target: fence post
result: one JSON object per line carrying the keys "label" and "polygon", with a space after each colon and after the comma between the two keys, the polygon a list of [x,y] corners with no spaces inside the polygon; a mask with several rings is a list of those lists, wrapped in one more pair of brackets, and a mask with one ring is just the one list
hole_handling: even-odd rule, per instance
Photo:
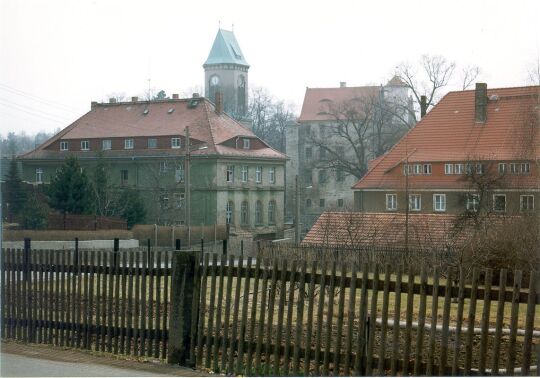
{"label": "fence post", "polygon": [[119,238],[114,238],[114,244],[113,249],[115,253],[114,254],[114,264],[115,270],[118,266],[118,262],[119,263],[118,259],[119,245]]}
{"label": "fence post", "polygon": [[193,361],[193,356],[189,356],[192,344],[196,339],[196,334],[192,341],[191,336],[193,298],[195,294],[195,281],[199,278],[195,276],[195,265],[197,260],[194,252],[190,251],[188,252],[177,252],[173,253],[172,268],[170,305],[171,311],[169,322],[168,354],[167,359],[168,363],[175,364],[186,365],[187,361]]}
{"label": "fence post", "polygon": [[73,264],[74,266],[78,266],[78,255],[79,243],[79,239],[77,236],[75,239],[75,245],[74,260]]}
{"label": "fence post", "polygon": [[30,257],[31,243],[31,239],[29,238],[24,238],[24,269],[23,267],[24,280],[27,281],[29,277],[29,271]]}
{"label": "fence post", "polygon": [[205,239],[201,238],[201,253],[205,252],[204,251],[204,240]]}
{"label": "fence post", "polygon": [[225,256],[227,253],[227,241],[228,243],[227,239],[224,239],[223,242],[222,247],[223,245],[223,250],[222,252]]}
{"label": "fence post", "polygon": [[240,247],[241,251],[240,252],[241,256],[243,256],[244,246],[244,242],[242,238],[240,245],[241,249]]}
{"label": "fence post", "polygon": [[151,252],[151,239],[147,239],[147,261],[149,261]]}
{"label": "fence post", "polygon": [[176,239],[176,241],[175,250],[178,251],[181,249],[181,239]]}

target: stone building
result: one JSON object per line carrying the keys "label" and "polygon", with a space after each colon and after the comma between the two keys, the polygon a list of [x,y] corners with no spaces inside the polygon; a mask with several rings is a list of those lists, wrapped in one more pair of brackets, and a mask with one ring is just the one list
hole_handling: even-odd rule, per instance
{"label": "stone building", "polygon": [[[187,149],[191,150],[191,225],[230,224],[232,230],[243,230],[258,238],[280,237],[283,229],[285,155],[271,148],[248,129],[225,113],[218,95],[216,105],[199,96],[180,100],[176,94],[170,100],[140,101],[135,97],[129,102],[92,103],[90,111],[34,150],[19,157],[23,167],[23,180],[36,184],[47,184],[67,157],[73,155],[79,159],[81,166],[91,174],[99,158],[103,157],[113,189],[133,188],[139,190],[144,200],[147,213],[147,222],[172,225],[185,224],[186,189],[185,174]],[[186,132],[189,127],[190,143],[186,145]]]}
{"label": "stone building", "polygon": [[[301,114],[297,122],[288,126],[286,130],[286,152],[289,159],[287,163],[286,194],[286,218],[290,223],[294,219],[297,192],[295,186],[295,176],[299,177],[298,191],[300,210],[301,235],[305,235],[320,215],[325,211],[331,209],[342,211],[353,207],[353,193],[351,188],[360,178],[330,164],[322,164],[323,161],[330,161],[333,152],[354,163],[356,158],[350,143],[335,131],[340,127],[337,114],[331,114],[328,109],[334,106],[338,107],[360,99],[363,104],[370,102],[374,112],[383,102],[390,105],[395,113],[392,117],[385,117],[386,127],[397,130],[396,137],[387,148],[397,141],[404,131],[400,130],[394,117],[404,119],[414,124],[414,120],[409,119],[412,107],[408,89],[399,78],[395,77],[383,86],[347,87],[343,81],[338,88],[306,88]],[[365,137],[367,145],[364,158],[366,162],[378,155],[377,146],[370,144],[372,139]],[[360,114],[364,109],[358,109]]]}

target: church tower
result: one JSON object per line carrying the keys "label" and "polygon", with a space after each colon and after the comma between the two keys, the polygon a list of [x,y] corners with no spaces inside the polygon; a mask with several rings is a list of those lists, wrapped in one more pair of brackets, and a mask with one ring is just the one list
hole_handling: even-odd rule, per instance
{"label": "church tower", "polygon": [[215,95],[216,91],[220,91],[223,95],[223,99],[224,111],[236,118],[241,120],[246,117],[248,104],[248,74],[249,66],[232,31],[224,30],[220,28],[216,36],[209,55],[203,66],[205,73],[205,97],[215,103]]}

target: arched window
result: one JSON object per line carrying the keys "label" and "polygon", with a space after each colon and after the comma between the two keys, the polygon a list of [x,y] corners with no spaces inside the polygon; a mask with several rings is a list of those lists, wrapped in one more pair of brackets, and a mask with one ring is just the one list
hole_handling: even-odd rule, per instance
{"label": "arched window", "polygon": [[234,205],[233,201],[228,201],[226,207],[226,223],[229,224],[233,224],[234,220],[233,216],[234,214]]}
{"label": "arched window", "polygon": [[245,77],[242,75],[240,75],[237,80],[237,101],[238,107],[237,111],[240,115],[244,115],[246,111],[246,86]]}
{"label": "arched window", "polygon": [[275,224],[275,218],[276,204],[274,200],[271,200],[268,205],[268,223],[271,224]]}
{"label": "arched window", "polygon": [[256,203],[255,210],[255,223],[256,225],[260,225],[263,223],[262,218],[263,220],[262,211],[262,205],[261,201],[257,201]]}
{"label": "arched window", "polygon": [[249,221],[249,216],[248,218],[249,210],[248,202],[244,200],[241,204],[241,224],[244,225],[248,225]]}

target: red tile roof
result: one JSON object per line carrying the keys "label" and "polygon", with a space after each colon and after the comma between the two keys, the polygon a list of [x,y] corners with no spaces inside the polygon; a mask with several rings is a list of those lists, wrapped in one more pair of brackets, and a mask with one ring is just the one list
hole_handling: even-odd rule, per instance
{"label": "red tile roof", "polygon": [[328,101],[329,101],[335,104],[341,104],[356,98],[366,98],[376,96],[379,92],[380,87],[376,86],[364,86],[362,87],[349,87],[327,88],[306,88],[306,91],[300,116],[298,120],[299,122],[306,121],[321,121],[335,119],[331,116],[323,112],[328,109]]}
{"label": "red tile roof", "polygon": [[[249,129],[224,113],[217,115],[214,106],[208,99],[199,98],[199,103],[194,107],[190,106],[191,99],[128,102],[99,104],[95,106],[87,113],[34,150],[20,157],[24,158],[45,158],[56,151],[47,150],[48,146],[59,140],[102,139],[108,138],[149,137],[170,136],[177,135],[184,136],[188,126],[191,138],[205,144],[208,148],[204,150],[195,152],[195,154],[211,154],[279,159],[286,159],[286,156],[262,142],[263,148],[248,150],[238,150],[220,145],[234,137],[242,137],[259,138]],[[144,154],[144,150],[133,150],[127,152],[107,151],[107,154],[123,153],[134,154]],[[178,150],[167,150],[171,154],[178,154]]]}
{"label": "red tile roof", "polygon": [[[540,132],[538,127],[540,86],[527,87],[488,89],[487,121],[483,123],[475,123],[475,90],[450,92],[405,136],[388,152],[371,166],[367,173],[352,189],[373,189],[400,188],[404,186],[403,162],[434,162],[501,161],[540,160]],[[437,174],[430,175],[409,176],[410,188],[460,188],[468,184],[457,175]],[[521,176],[518,183],[515,179],[509,184],[525,187],[538,188],[538,177],[535,169],[531,169],[531,174]]]}
{"label": "red tile roof", "polygon": [[[406,216],[402,213],[370,213],[348,212],[325,212],[318,219],[301,243],[319,245],[348,247],[373,246],[403,246],[405,242],[405,228]],[[457,216],[445,214],[409,214],[409,246],[419,248],[451,247],[463,242],[465,235],[460,232],[458,237],[454,232],[454,226]]]}

